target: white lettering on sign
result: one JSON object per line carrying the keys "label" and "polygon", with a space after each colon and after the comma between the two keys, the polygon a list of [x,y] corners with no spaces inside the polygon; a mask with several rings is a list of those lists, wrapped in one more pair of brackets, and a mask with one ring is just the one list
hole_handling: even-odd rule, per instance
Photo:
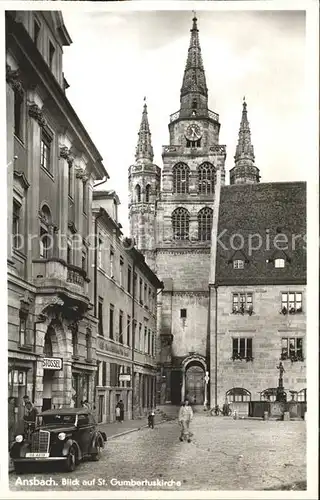
{"label": "white lettering on sign", "polygon": [[61,370],[62,368],[62,359],[60,358],[43,358],[43,369],[52,370]]}

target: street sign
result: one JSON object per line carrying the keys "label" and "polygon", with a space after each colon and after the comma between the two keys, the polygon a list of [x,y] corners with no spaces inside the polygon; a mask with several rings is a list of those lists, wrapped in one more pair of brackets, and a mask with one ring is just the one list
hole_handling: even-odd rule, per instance
{"label": "street sign", "polygon": [[123,381],[131,381],[131,375],[129,374],[120,374],[119,376],[119,380],[120,382]]}
{"label": "street sign", "polygon": [[62,359],[60,358],[56,358],[46,357],[48,358],[43,358],[43,369],[50,370],[62,370]]}

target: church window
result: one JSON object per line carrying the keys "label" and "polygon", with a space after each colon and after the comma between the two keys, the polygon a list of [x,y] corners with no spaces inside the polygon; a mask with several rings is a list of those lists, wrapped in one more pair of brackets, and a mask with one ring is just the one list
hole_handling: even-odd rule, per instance
{"label": "church window", "polygon": [[189,168],[186,164],[182,163],[179,163],[173,167],[173,191],[174,193],[183,194],[187,194],[189,191],[189,172],[190,172]]}
{"label": "church window", "polygon": [[187,318],[187,310],[185,309],[180,309],[180,318],[185,319]]}
{"label": "church window", "polygon": [[284,268],[285,266],[285,260],[281,258],[277,258],[276,260],[275,258],[274,265],[275,263],[275,268]]}
{"label": "church window", "polygon": [[212,194],[214,193],[215,175],[215,169],[213,165],[207,162],[206,162],[199,166],[198,173],[198,188],[199,194],[206,194],[204,195]]}
{"label": "church window", "polygon": [[135,188],[136,202],[141,202],[141,188],[139,184],[137,184]]}
{"label": "church window", "polygon": [[213,212],[211,208],[207,207],[201,209],[198,214],[198,239],[201,241],[210,241],[211,239],[212,226],[213,218]]}
{"label": "church window", "polygon": [[150,193],[151,187],[149,183],[146,187],[145,192],[145,201],[148,203],[150,200]]}
{"label": "church window", "polygon": [[233,268],[236,269],[244,269],[244,260],[238,259],[237,259],[233,261]]}
{"label": "church window", "polygon": [[190,217],[188,211],[184,208],[179,207],[172,214],[173,237],[173,239],[178,240],[189,240],[189,221]]}

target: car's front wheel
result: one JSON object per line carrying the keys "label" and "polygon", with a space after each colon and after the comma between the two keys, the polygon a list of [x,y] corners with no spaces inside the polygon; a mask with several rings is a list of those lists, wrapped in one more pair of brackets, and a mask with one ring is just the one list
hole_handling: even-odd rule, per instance
{"label": "car's front wheel", "polygon": [[96,451],[93,453],[92,453],[91,457],[93,461],[99,461],[102,455],[103,444],[100,440],[97,442],[96,449],[95,447]]}
{"label": "car's front wheel", "polygon": [[77,457],[76,454],[77,453],[76,450],[75,446],[71,446],[69,452],[67,456],[67,459],[65,464],[65,468],[67,472],[72,472],[75,470],[76,466]]}

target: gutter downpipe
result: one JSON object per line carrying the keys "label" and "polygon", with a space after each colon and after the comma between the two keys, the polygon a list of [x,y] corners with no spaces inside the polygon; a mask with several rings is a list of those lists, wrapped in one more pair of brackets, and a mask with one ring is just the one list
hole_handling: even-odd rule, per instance
{"label": "gutter downpipe", "polygon": [[132,383],[132,420],[134,420],[134,408],[135,388],[134,367],[134,361],[135,341],[136,326],[135,317],[135,293],[136,281],[134,277],[135,277],[135,261],[133,257],[132,276],[132,330]]}

